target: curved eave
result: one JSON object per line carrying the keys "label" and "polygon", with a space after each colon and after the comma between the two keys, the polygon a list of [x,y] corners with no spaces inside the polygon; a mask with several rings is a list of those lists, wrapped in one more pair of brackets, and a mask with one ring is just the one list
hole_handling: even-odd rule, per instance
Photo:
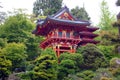
{"label": "curved eave", "polygon": [[88,26],[92,23],[85,21],[75,21],[62,19],[54,18],[48,17],[47,20],[51,22],[60,23],[61,25],[61,23],[65,25],[65,24],[70,25],[74,26],[73,25],[75,26],[76,25],[83,25]]}
{"label": "curved eave", "polygon": [[87,30],[93,32],[99,29],[100,28],[94,27],[87,27]]}
{"label": "curved eave", "polygon": [[98,34],[94,34],[90,32],[79,32],[80,35],[85,36],[96,37],[98,36]]}
{"label": "curved eave", "polygon": [[87,39],[83,38],[82,41],[84,43],[92,43],[96,44],[100,42],[101,41],[97,41],[92,39]]}
{"label": "curved eave", "polygon": [[38,35],[37,34],[39,30],[40,29],[38,25],[37,25],[35,30],[32,31],[32,34]]}

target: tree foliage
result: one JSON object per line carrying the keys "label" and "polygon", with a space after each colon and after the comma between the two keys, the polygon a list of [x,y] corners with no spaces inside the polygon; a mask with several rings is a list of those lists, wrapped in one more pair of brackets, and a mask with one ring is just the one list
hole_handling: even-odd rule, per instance
{"label": "tree foliage", "polygon": [[101,9],[100,7],[101,11],[101,16],[99,24],[98,24],[102,30],[110,30],[112,28],[112,24],[115,20],[115,16],[110,13],[109,8],[106,1],[104,0],[103,0],[101,4]]}
{"label": "tree foliage", "polygon": [[114,46],[104,46],[106,45],[103,46],[101,45],[97,47],[102,51],[102,52],[108,61],[110,61],[114,56]]}
{"label": "tree foliage", "polygon": [[51,15],[55,13],[61,8],[62,4],[62,0],[36,0],[33,5],[34,5],[33,10],[33,12],[36,16],[41,15]]}
{"label": "tree foliage", "polygon": [[77,73],[77,76],[84,80],[92,80],[92,79],[95,75],[95,73],[93,71],[89,70],[85,70],[85,71]]}
{"label": "tree foliage", "polygon": [[4,80],[4,78],[8,76],[11,72],[11,70],[10,70],[12,66],[12,64],[10,60],[6,59],[5,55],[1,53],[0,54],[0,78],[3,80]]}
{"label": "tree foliage", "polygon": [[5,39],[0,38],[0,49],[5,47],[7,43],[7,40]]}
{"label": "tree foliage", "polygon": [[73,54],[68,53],[64,53],[60,55],[59,59],[60,63],[62,60],[72,60],[74,63],[76,67],[76,71],[79,70],[80,67],[83,63],[83,56],[82,55],[77,53]]}
{"label": "tree foliage", "polygon": [[[91,79],[98,80],[111,80],[113,76],[117,78],[115,80],[120,79],[120,69],[119,58],[113,58],[113,53],[115,53],[114,49],[115,47],[117,51],[119,46],[119,42],[117,39],[117,34],[116,28],[112,28],[111,24],[115,19],[114,20],[114,15],[111,14],[108,8],[107,3],[103,0],[102,4],[101,5],[101,15],[102,13],[100,25],[101,29],[99,33],[100,33],[101,41],[105,43],[106,44],[99,44],[99,50],[95,45],[89,44],[78,48],[77,52],[72,54],[70,53],[62,53],[59,58],[56,55],[52,48],[48,48],[44,50],[43,50],[38,47],[39,43],[43,41],[43,37],[37,37],[31,34],[31,32],[35,26],[36,25],[32,22],[35,21],[37,15],[40,18],[45,18],[47,14],[48,15],[51,15],[58,11],[61,7],[62,3],[62,0],[36,0],[34,4],[34,6],[33,11],[36,16],[32,16],[32,19],[29,19],[22,9],[15,10],[12,14],[9,13],[10,16],[6,19],[6,15],[4,13],[0,15],[0,24],[1,24],[1,20],[3,24],[1,25],[0,26],[0,79],[4,80],[5,76],[6,77],[15,70],[15,68],[23,67],[27,67],[27,72],[19,73],[22,80],[93,80]],[[71,10],[71,12],[79,19],[84,20],[88,20],[90,19],[84,7],[82,8],[77,7]],[[116,22],[118,27],[120,20],[120,16],[118,15],[117,17],[118,21]],[[110,63],[109,69],[107,69],[109,60],[110,61],[109,65]],[[117,0],[117,5],[119,4],[119,0]],[[101,67],[105,67],[105,69],[100,69]],[[4,24],[3,22],[5,20]]]}
{"label": "tree foliage", "polygon": [[[32,23],[31,22],[22,11],[21,8],[20,10],[16,10],[13,14],[12,16],[11,16],[7,19],[6,20],[2,27],[0,27],[0,38],[6,39],[8,43],[13,43],[11,42],[20,43],[24,43],[26,46],[27,47],[26,52],[28,56],[28,60],[31,60],[36,58],[36,56],[38,56],[40,52],[39,53],[39,49],[38,44],[39,46],[39,40],[43,39],[41,38],[43,37],[36,37],[32,35],[32,31],[35,25]],[[34,53],[36,54],[33,54]]]}
{"label": "tree foliage", "polygon": [[[68,53],[64,53],[60,55],[59,60],[60,63],[58,69],[59,73],[58,74],[58,79],[60,80],[64,78],[67,79],[65,78],[69,78],[69,75],[73,75],[78,71],[80,70],[80,66],[81,66],[83,62],[83,58],[81,54],[76,53],[74,54]],[[76,75],[76,77],[77,77],[77,76]]]}
{"label": "tree foliage", "polygon": [[[25,42],[26,40],[26,38],[28,38],[30,34],[30,31],[33,29],[33,25],[28,21],[27,20],[25,16],[21,14],[18,14],[14,16],[10,16],[5,22],[3,26],[4,27],[1,27],[0,37],[5,38],[7,38],[8,42]],[[29,33],[27,32],[28,30],[29,32]]]}
{"label": "tree foliage", "polygon": [[[28,56],[27,60],[34,60],[35,58],[41,54],[41,48],[37,47],[39,46],[39,43],[42,39],[42,37],[36,37],[31,35],[30,37],[29,35],[29,39],[28,37],[25,43],[24,43],[26,46],[27,47],[26,52]],[[34,53],[34,54],[33,55],[33,53]]]}
{"label": "tree foliage", "polygon": [[57,78],[57,60],[55,60],[53,56],[49,55],[45,55],[38,57],[35,61],[35,66],[33,70],[34,70],[34,75],[33,73],[34,76],[32,77],[36,80],[56,80]]}
{"label": "tree foliage", "polygon": [[86,46],[80,47],[82,48],[78,50],[81,50],[82,56],[83,54],[83,60],[84,58],[83,63],[83,69],[93,69],[93,70],[97,69],[101,67],[105,67],[109,64],[108,63],[106,60],[105,56],[103,54],[95,45],[91,44],[87,44]]}
{"label": "tree foliage", "polygon": [[24,44],[18,43],[10,43],[6,45],[6,47],[1,50],[1,53],[5,55],[7,60],[8,58],[11,62],[12,60],[12,66],[13,64],[12,68],[14,70],[16,68],[21,67],[25,67],[25,62],[27,55],[25,54],[26,52],[26,46]]}
{"label": "tree foliage", "polygon": [[75,74],[75,66],[76,68],[75,63],[73,60],[67,59],[66,60],[62,60],[59,65],[58,71],[59,71],[58,75],[58,79],[60,80],[64,78],[70,74]]}
{"label": "tree foliage", "polygon": [[90,20],[90,18],[87,12],[83,6],[83,8],[79,8],[78,6],[74,8],[71,10],[71,12],[77,19],[82,20]]}
{"label": "tree foliage", "polygon": [[52,48],[47,48],[41,52],[41,55],[45,55],[49,54],[50,55],[55,59],[57,60],[57,56],[55,52]]}

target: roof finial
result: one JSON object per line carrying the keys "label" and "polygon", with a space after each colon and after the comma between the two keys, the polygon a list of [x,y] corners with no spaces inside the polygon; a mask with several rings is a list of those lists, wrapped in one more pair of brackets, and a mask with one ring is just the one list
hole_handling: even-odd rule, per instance
{"label": "roof finial", "polygon": [[66,4],[64,3],[63,2],[63,7],[66,8],[67,8]]}
{"label": "roof finial", "polygon": [[65,4],[64,7],[64,8],[68,8]]}

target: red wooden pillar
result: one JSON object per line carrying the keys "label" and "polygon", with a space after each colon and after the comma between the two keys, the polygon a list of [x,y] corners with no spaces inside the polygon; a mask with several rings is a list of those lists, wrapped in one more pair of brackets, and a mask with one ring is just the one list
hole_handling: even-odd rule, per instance
{"label": "red wooden pillar", "polygon": [[72,53],[72,46],[70,46],[70,53]]}
{"label": "red wooden pillar", "polygon": [[57,55],[59,58],[60,54],[60,46],[58,44],[57,49]]}

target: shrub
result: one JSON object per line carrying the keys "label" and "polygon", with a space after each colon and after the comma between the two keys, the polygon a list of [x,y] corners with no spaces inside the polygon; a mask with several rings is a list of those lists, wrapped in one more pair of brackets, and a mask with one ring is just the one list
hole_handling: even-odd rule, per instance
{"label": "shrub", "polygon": [[57,67],[58,63],[57,65],[57,60],[54,59],[54,57],[48,54],[44,55],[43,55],[39,57],[35,60],[35,68],[34,66],[33,71],[34,75],[33,73],[33,79],[36,80],[56,80],[57,78]]}
{"label": "shrub", "polygon": [[104,68],[98,68],[100,69],[96,70],[95,75],[93,79],[94,80],[113,80],[113,76],[109,70]]}
{"label": "shrub", "polygon": [[76,67],[75,71],[76,70],[77,71],[81,69],[80,67],[83,63],[83,59],[82,55],[77,53],[73,54],[68,53],[64,53],[60,55],[59,59],[60,63],[62,60],[68,60],[68,59],[73,61]]}
{"label": "shrub", "polygon": [[103,46],[101,45],[97,47],[103,52],[103,53],[108,61],[114,57],[113,54],[114,56],[114,46]]}
{"label": "shrub", "polygon": [[75,72],[75,66],[76,68],[74,61],[69,59],[65,60],[62,60],[59,65],[58,69],[59,73],[58,74],[58,78],[59,80],[63,79],[63,78],[68,76],[68,74],[74,74]]}
{"label": "shrub", "polygon": [[81,47],[81,52],[83,56],[83,60],[84,58],[83,63],[83,67],[82,65],[83,69],[91,69],[95,70],[101,67],[107,67],[108,65],[108,63],[105,57],[101,51],[99,51],[101,50],[94,45],[92,44],[88,44],[85,46]]}
{"label": "shrub", "polygon": [[77,73],[77,76],[83,79],[84,80],[92,80],[92,79],[95,75],[93,71],[89,70],[88,70],[81,72]]}
{"label": "shrub", "polygon": [[114,76],[119,76],[120,74],[120,58],[115,58],[117,57],[113,58],[110,60],[110,69],[109,69]]}

